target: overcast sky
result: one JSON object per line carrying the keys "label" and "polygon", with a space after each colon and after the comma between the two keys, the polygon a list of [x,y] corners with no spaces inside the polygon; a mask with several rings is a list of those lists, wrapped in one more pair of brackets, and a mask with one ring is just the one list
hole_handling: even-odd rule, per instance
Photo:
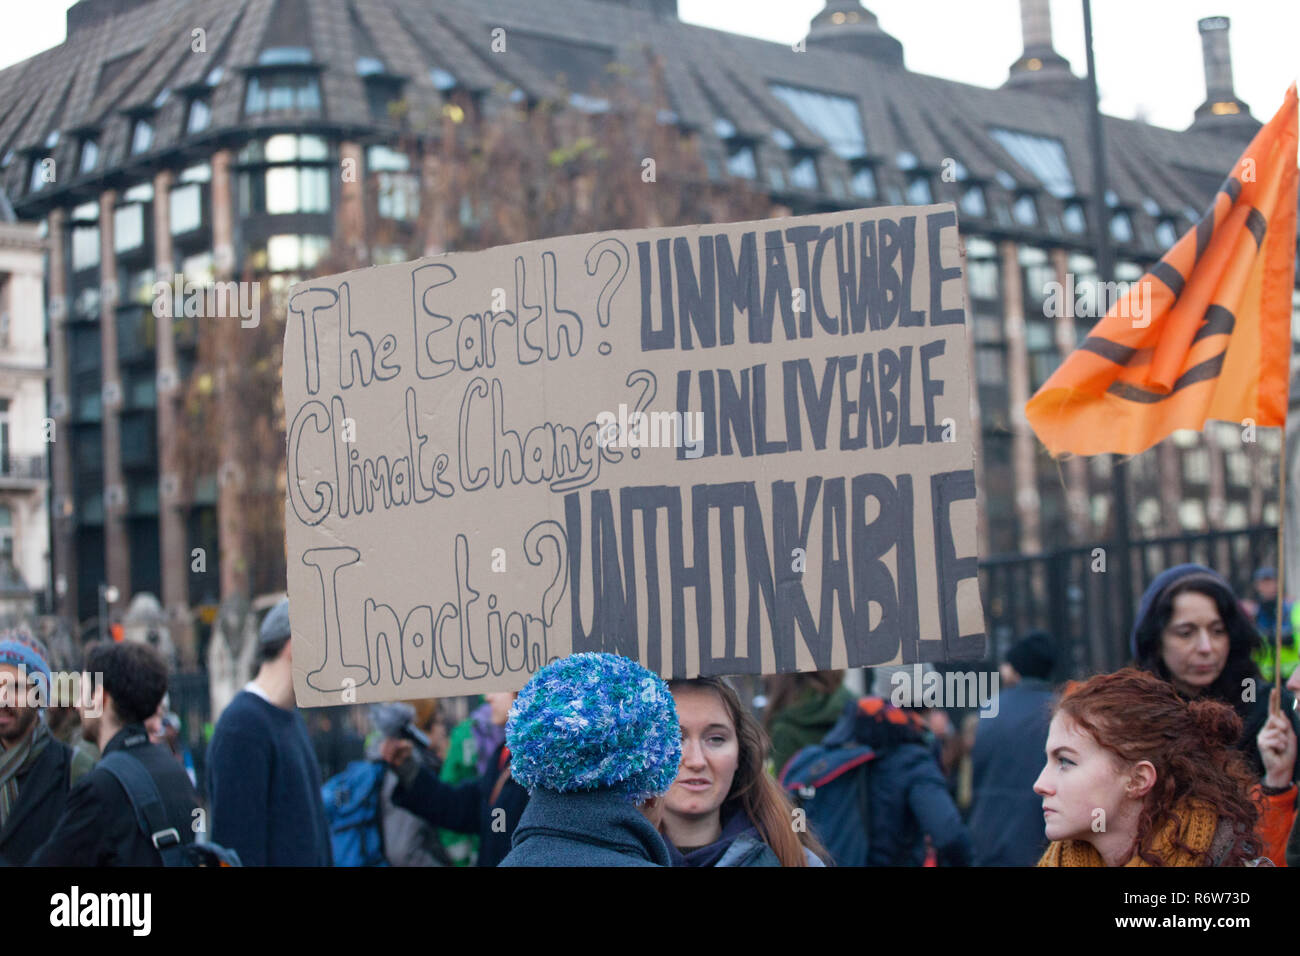
{"label": "overcast sky", "polygon": [[[1292,0],[1097,0],[1093,3],[1099,79],[1104,112],[1128,119],[1143,114],[1149,122],[1176,129],[1186,128],[1205,94],[1201,47],[1196,20],[1225,13],[1231,17],[1231,45],[1236,91],[1262,122],[1272,116],[1300,69],[1300,3]],[[1000,86],[1023,47],[1018,0],[867,0],[883,28],[901,41],[908,69],[988,87]],[[810,20],[823,6],[823,0],[678,0],[682,20],[790,44],[806,34]],[[8,21],[0,36],[0,68],[25,59],[64,40],[66,10],[73,0],[4,0]],[[1051,0],[1055,46],[1080,76],[1085,70],[1081,0]]]}

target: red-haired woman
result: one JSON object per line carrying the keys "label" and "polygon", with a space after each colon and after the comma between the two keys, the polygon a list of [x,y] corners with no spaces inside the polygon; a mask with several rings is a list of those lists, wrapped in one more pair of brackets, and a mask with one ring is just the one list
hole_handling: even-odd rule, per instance
{"label": "red-haired woman", "polygon": [[1256,833],[1260,812],[1251,792],[1256,782],[1245,758],[1234,745],[1241,735],[1241,720],[1230,706],[1209,699],[1183,700],[1167,681],[1131,667],[1113,674],[1097,676],[1065,693],[1051,723],[1047,745],[1047,763],[1033,788],[1043,799],[1046,834],[1051,842],[1038,866],[1246,866],[1260,856],[1261,842]]}
{"label": "red-haired woman", "polygon": [[717,677],[670,681],[682,735],[682,756],[678,775],[664,800],[664,813],[660,828],[675,866],[822,866],[822,849],[810,832],[795,832],[791,805],[765,767],[768,754],[767,734],[726,681]]}

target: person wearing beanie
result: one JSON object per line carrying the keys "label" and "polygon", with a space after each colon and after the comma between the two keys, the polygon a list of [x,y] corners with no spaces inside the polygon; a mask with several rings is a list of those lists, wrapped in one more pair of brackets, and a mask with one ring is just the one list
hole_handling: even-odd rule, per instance
{"label": "person wearing beanie", "polygon": [[48,704],[52,684],[47,652],[41,642],[25,633],[9,632],[0,635],[0,859],[9,865],[25,865],[38,847],[48,839],[63,811],[71,785],[73,749],[53,736],[46,721],[43,706],[28,706],[32,699]]}
{"label": "person wearing beanie", "polygon": [[1268,796],[1287,790],[1300,776],[1300,763],[1294,760],[1294,741],[1290,747],[1290,756],[1264,753],[1260,738],[1263,733],[1300,736],[1300,719],[1289,691],[1281,689],[1281,715],[1270,719],[1270,685],[1251,658],[1260,643],[1259,635],[1226,580],[1210,568],[1186,563],[1168,569],[1156,577],[1141,598],[1130,640],[1130,649],[1136,666],[1170,683],[1178,694],[1189,700],[1216,700],[1233,707],[1243,724],[1238,746]]}
{"label": "person wearing beanie", "polygon": [[995,716],[977,718],[972,756],[972,802],[969,822],[976,866],[1032,866],[1041,855],[1046,844],[1041,806],[1031,787],[1042,769],[1042,755],[1047,739],[1053,695],[1050,679],[1056,660],[1056,644],[1048,633],[1034,630],[1012,646],[1000,668],[999,706]]}
{"label": "person wearing beanie", "polygon": [[606,653],[578,653],[543,666],[514,701],[506,729],[512,776],[531,796],[512,838],[512,848],[500,866],[604,866],[635,867],[671,865],[668,849],[657,828],[663,812],[662,798],[676,778],[681,757],[681,733],[672,694],[660,678],[628,658]]}
{"label": "person wearing beanie", "polygon": [[322,774],[302,716],[298,713],[293,685],[292,648],[288,598],[269,610],[259,629],[258,674],[234,697],[219,718],[208,752],[208,786],[211,804],[212,841],[237,852],[244,866],[332,866],[332,852],[328,823],[321,794]]}

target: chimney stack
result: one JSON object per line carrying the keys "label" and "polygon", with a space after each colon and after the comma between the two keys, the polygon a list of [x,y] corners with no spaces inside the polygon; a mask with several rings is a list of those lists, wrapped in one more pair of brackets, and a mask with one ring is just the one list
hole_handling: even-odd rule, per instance
{"label": "chimney stack", "polygon": [[1005,87],[1059,97],[1070,97],[1082,94],[1085,85],[1082,80],[1074,75],[1067,60],[1055,51],[1053,46],[1050,10],[1050,0],[1020,0],[1024,52],[1011,67]]}
{"label": "chimney stack", "polygon": [[812,19],[805,46],[841,51],[873,59],[897,67],[904,67],[902,43],[881,29],[876,16],[860,5],[860,0],[827,0],[825,8]]}
{"label": "chimney stack", "polygon": [[1229,38],[1230,19],[1226,17],[1211,17],[1198,20],[1198,29],[1201,35],[1207,99],[1196,111],[1190,130],[1203,131],[1249,139],[1262,126],[1250,113],[1249,106],[1235,95],[1232,72]]}
{"label": "chimney stack", "polygon": [[1021,10],[1023,42],[1025,51],[1036,50],[1041,48],[1052,49],[1052,35],[1049,0],[1021,0]]}

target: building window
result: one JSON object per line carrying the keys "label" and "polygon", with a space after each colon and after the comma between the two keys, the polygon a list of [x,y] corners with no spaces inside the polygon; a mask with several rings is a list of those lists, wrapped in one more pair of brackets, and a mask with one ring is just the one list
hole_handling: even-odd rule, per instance
{"label": "building window", "polygon": [[194,134],[207,129],[211,120],[211,110],[205,99],[196,99],[191,102],[187,124],[187,133]]}
{"label": "building window", "polygon": [[29,184],[29,192],[37,192],[44,188],[46,181],[45,174],[47,169],[53,169],[52,161],[47,167],[48,157],[37,156],[33,158],[32,162],[30,179]]}
{"label": "building window", "polygon": [[1159,248],[1163,251],[1168,249],[1174,245],[1177,240],[1178,235],[1176,227],[1172,220],[1165,219],[1158,223],[1155,229],[1155,238]]}
{"label": "building window", "polygon": [[1037,226],[1038,221],[1037,208],[1033,197],[1029,195],[1021,195],[1014,202],[1012,208],[1013,217],[1018,224],[1029,227]]}
{"label": "building window", "polygon": [[392,122],[396,120],[402,104],[402,81],[395,78],[386,76],[369,76],[364,81],[368,106],[371,117],[378,122]]}
{"label": "building window", "polygon": [[88,139],[83,142],[81,152],[79,171],[83,174],[93,171],[98,162],[99,150],[96,140],[92,139]]}
{"label": "building window", "polygon": [[253,192],[254,210],[274,214],[313,213],[327,212],[329,208],[329,174],[324,168],[281,166],[268,168],[264,173],[264,178],[253,176],[252,183],[264,183],[264,194],[258,197],[255,184]]}
{"label": "building window", "polygon": [[1087,231],[1087,221],[1085,211],[1082,202],[1071,202],[1065,206],[1062,218],[1066,230],[1072,234],[1079,235]]}
{"label": "building window", "polygon": [[1044,304],[1049,291],[1049,284],[1056,281],[1055,269],[1045,250],[1021,245],[1019,252],[1019,263],[1022,275],[1025,322],[1025,340],[1030,368],[1030,386],[1035,392],[1056,369],[1061,360],[1054,333],[1054,322],[1046,316]]}
{"label": "building window", "polygon": [[10,400],[6,398],[0,398],[0,473],[6,474],[10,473]]}
{"label": "building window", "polygon": [[986,259],[972,257],[968,248],[966,271],[970,298],[995,302],[999,300],[999,263],[996,258]]}
{"label": "building window", "polygon": [[609,112],[610,104],[607,98],[593,96],[579,92],[574,92],[569,95],[569,104],[582,112],[594,114]]}
{"label": "building window", "polygon": [[[0,565],[7,569],[14,569],[14,544],[12,510],[7,506],[0,505]],[[8,457],[6,452],[4,459],[3,470],[8,473]]]}
{"label": "building window", "polygon": [[726,166],[729,176],[750,179],[757,178],[757,167],[753,149],[750,145],[740,144],[730,144],[727,148],[727,157]]}
{"label": "building window", "polygon": [[789,181],[792,187],[813,191],[819,189],[819,184],[815,162],[812,156],[805,156],[792,165],[789,172]]}
{"label": "building window", "polygon": [[867,199],[874,199],[878,196],[875,174],[873,168],[869,166],[861,166],[855,171],[851,183],[851,188],[854,196]]}
{"label": "building window", "polygon": [[310,64],[312,60],[311,50],[306,47],[294,46],[277,46],[263,49],[259,54],[258,65]]}
{"label": "building window", "polygon": [[150,409],[156,407],[156,377],[148,366],[123,373],[124,400],[128,408],[135,409]]}
{"label": "building window", "polygon": [[327,252],[330,246],[330,238],[321,236],[278,235],[269,238],[264,249],[253,254],[253,266],[257,271],[288,272],[312,269]]}
{"label": "building window", "polygon": [[131,154],[136,155],[147,152],[152,145],[153,129],[151,124],[146,118],[138,118],[135,123],[132,136]]}
{"label": "building window", "polygon": [[1209,480],[1209,461],[1207,448],[1193,448],[1183,452],[1184,477],[1187,482],[1198,484],[1207,484]]}
{"label": "building window", "polygon": [[435,67],[430,70],[430,80],[434,87],[441,92],[447,92],[453,89],[457,86],[458,82],[455,76],[448,71],[439,67]]}
{"label": "building window", "polygon": [[302,160],[313,160],[326,161],[329,157],[328,143],[322,137],[311,135],[278,134],[270,137],[264,141],[258,140],[248,143],[240,152],[239,157],[240,163],[257,162],[290,162]]}
{"label": "building window", "polygon": [[172,190],[170,194],[170,230],[174,236],[198,229],[202,224],[202,186],[198,183],[191,183]]}
{"label": "building window", "polygon": [[1206,521],[1204,503],[1198,500],[1184,500],[1179,504],[1178,509],[1179,522],[1183,528],[1193,531],[1205,529]]}
{"label": "building window", "polygon": [[1031,174],[1052,194],[1061,198],[1074,194],[1076,190],[1064,147],[1058,139],[1004,129],[994,128],[989,130],[991,136],[1023,169]]}
{"label": "building window", "polygon": [[1126,212],[1120,211],[1112,215],[1110,223],[1110,232],[1113,239],[1118,242],[1128,243],[1133,241],[1133,230],[1130,216]]}
{"label": "building window", "polygon": [[915,205],[930,204],[933,200],[929,177],[923,174],[916,174],[909,177],[906,194],[908,204]]}
{"label": "building window", "polygon": [[823,138],[835,153],[845,159],[855,159],[866,155],[867,145],[858,104],[853,98],[781,84],[773,83],[768,88],[803,124]]}
{"label": "building window", "polygon": [[412,221],[419,215],[419,179],[409,172],[411,163],[408,155],[386,146],[376,145],[370,147],[367,153],[367,169],[374,174],[377,187],[377,210],[380,217],[402,221]]}
{"label": "building window", "polygon": [[1251,476],[1250,461],[1245,452],[1239,449],[1225,451],[1224,457],[1229,481],[1233,486],[1248,487],[1251,483]]}
{"label": "building window", "polygon": [[318,136],[283,134],[247,144],[240,152],[240,163],[254,168],[244,170],[240,177],[240,207],[242,215],[269,214],[324,213],[330,209],[330,168],[325,163],[329,155],[328,144]]}
{"label": "building window", "polygon": [[409,256],[405,248],[401,246],[374,246],[371,251],[371,257],[374,265],[392,264],[407,261]]}
{"label": "building window", "polygon": [[973,217],[982,218],[987,215],[987,207],[983,188],[978,185],[971,185],[965,191],[960,201],[960,208],[963,213]]}
{"label": "building window", "polygon": [[248,81],[245,105],[246,115],[275,111],[292,110],[312,114],[319,114],[321,107],[318,77],[312,73],[296,71],[292,72],[267,72],[251,76]]}
{"label": "building window", "polygon": [[978,385],[1001,385],[1007,382],[1007,372],[1005,362],[1005,350],[1001,347],[980,347],[976,353],[976,374]]}
{"label": "building window", "polygon": [[73,447],[75,459],[74,469],[76,474],[90,476],[102,478],[103,460],[102,433],[99,429],[80,429],[77,434]]}
{"label": "building window", "polygon": [[122,416],[120,426],[120,434],[122,465],[127,468],[152,466],[156,461],[156,431],[152,415],[131,414]]}
{"label": "building window", "polygon": [[188,257],[182,261],[181,270],[186,280],[204,286],[211,285],[215,280],[214,258],[211,252],[205,252],[194,256]]}
{"label": "building window", "polygon": [[97,266],[100,259],[99,229],[97,225],[74,227],[71,234],[71,257],[73,270],[78,271]]}
{"label": "building window", "polygon": [[95,284],[82,289],[77,295],[73,303],[73,314],[78,320],[87,321],[93,321],[98,318],[100,311],[100,288]]}
{"label": "building window", "polygon": [[138,202],[119,207],[114,211],[114,252],[121,254],[140,248],[144,242],[144,206]]}

